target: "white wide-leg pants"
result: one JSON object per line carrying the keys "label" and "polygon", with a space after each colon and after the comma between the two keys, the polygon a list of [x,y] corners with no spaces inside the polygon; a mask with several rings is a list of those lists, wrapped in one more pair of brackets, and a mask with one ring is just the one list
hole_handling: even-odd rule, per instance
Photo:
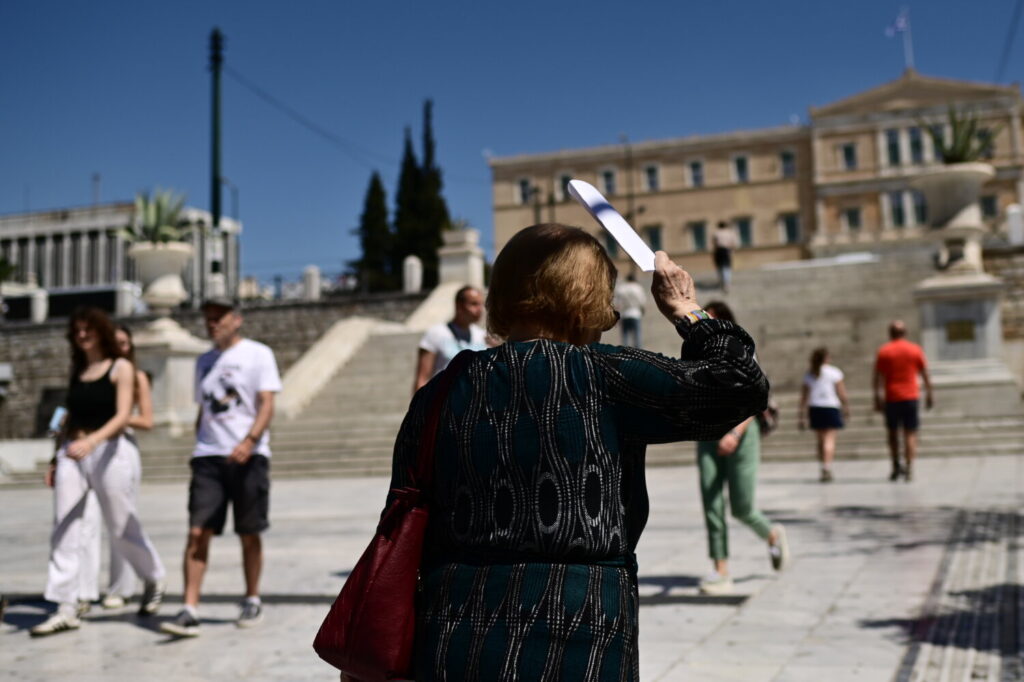
{"label": "white wide-leg pants", "polygon": [[98,562],[90,557],[98,557],[97,535],[89,529],[85,519],[90,489],[94,492],[113,546],[143,580],[154,581],[164,578],[165,569],[151,542],[143,531],[136,507],[139,479],[140,461],[137,449],[127,438],[121,436],[102,443],[83,460],[76,461],[68,457],[63,447],[58,451],[54,490],[55,512],[45,599],[59,603],[74,604],[81,598],[91,598],[95,589],[83,592],[83,583],[89,579],[94,587],[97,580]]}

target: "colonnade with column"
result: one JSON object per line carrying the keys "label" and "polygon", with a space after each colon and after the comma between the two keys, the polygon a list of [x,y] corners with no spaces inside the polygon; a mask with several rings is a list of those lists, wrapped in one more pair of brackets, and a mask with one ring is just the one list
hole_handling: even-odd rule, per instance
{"label": "colonnade with column", "polygon": [[127,244],[116,228],[73,231],[40,235],[11,235],[0,238],[0,256],[17,267],[13,280],[23,284],[32,284],[49,289],[57,289],[95,285],[106,285],[133,278],[133,265],[127,255]]}

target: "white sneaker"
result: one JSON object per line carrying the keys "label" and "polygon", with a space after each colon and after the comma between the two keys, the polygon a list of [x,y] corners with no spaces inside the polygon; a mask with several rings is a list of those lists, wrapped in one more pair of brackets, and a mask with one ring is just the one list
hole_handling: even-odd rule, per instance
{"label": "white sneaker", "polygon": [[110,610],[123,608],[126,605],[127,601],[123,596],[113,593],[109,593],[102,598],[101,605],[103,609]]}
{"label": "white sneaker", "polygon": [[776,536],[776,543],[773,545],[769,545],[769,553],[772,566],[774,570],[779,571],[783,570],[788,564],[790,560],[790,552],[784,526],[781,524],[775,524],[772,529]]}
{"label": "white sneaker", "polygon": [[65,631],[74,630],[80,628],[81,622],[77,616],[58,611],[52,615],[45,621],[37,625],[30,629],[30,636],[35,637],[46,636]]}
{"label": "white sneaker", "polygon": [[731,594],[733,590],[733,581],[729,575],[723,575],[716,572],[713,572],[701,580],[699,584],[699,590],[701,594],[714,596]]}

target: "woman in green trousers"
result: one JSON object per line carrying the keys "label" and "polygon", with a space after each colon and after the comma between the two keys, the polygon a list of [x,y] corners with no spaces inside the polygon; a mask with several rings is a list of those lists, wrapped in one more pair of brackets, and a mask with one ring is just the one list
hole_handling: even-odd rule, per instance
{"label": "woman in green trousers", "polygon": [[[713,572],[700,581],[699,588],[702,594],[715,595],[730,594],[734,588],[728,565],[728,531],[726,517],[726,488],[728,488],[729,507],[734,518],[747,526],[768,543],[769,555],[773,569],[782,570],[790,558],[784,527],[780,524],[772,524],[755,505],[756,480],[760,459],[760,427],[756,417],[750,417],[736,426],[717,441],[698,441],[697,448],[700,487],[708,538],[708,552],[713,564]],[[725,303],[716,301],[705,306],[706,312],[716,319],[736,322],[731,310]]]}

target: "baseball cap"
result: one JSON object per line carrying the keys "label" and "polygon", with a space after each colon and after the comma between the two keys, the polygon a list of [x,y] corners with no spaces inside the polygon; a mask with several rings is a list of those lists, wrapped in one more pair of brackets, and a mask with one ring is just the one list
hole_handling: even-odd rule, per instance
{"label": "baseball cap", "polygon": [[204,300],[201,306],[204,309],[208,307],[217,307],[224,308],[228,310],[234,310],[239,307],[239,303],[237,299],[227,296],[212,296]]}

